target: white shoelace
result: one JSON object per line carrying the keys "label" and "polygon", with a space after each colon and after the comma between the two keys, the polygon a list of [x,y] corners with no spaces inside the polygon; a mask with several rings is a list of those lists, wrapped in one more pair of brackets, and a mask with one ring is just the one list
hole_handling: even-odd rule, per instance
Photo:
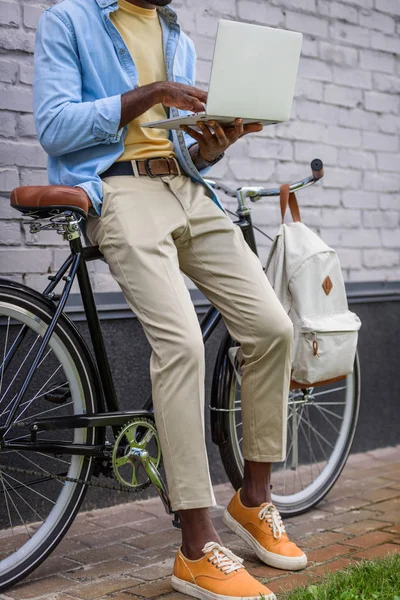
{"label": "white shoelace", "polygon": [[224,572],[228,574],[239,569],[244,568],[243,564],[243,560],[234,554],[233,552],[226,548],[215,542],[208,542],[204,547],[202,551],[205,554],[212,552],[213,556],[208,559],[211,563],[219,568]]}
{"label": "white shoelace", "polygon": [[266,504],[260,511],[258,515],[261,520],[265,520],[269,524],[272,529],[273,533],[275,539],[280,539],[283,533],[285,533],[285,527],[283,524],[282,519],[276,507],[272,504]]}

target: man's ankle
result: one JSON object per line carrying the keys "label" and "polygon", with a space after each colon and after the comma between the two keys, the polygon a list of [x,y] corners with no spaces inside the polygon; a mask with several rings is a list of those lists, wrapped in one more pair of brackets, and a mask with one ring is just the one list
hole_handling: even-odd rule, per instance
{"label": "man's ankle", "polygon": [[241,503],[247,508],[257,508],[262,504],[266,502],[271,502],[271,498],[270,491],[263,489],[259,490],[251,489],[247,489],[244,487],[242,487],[239,495]]}

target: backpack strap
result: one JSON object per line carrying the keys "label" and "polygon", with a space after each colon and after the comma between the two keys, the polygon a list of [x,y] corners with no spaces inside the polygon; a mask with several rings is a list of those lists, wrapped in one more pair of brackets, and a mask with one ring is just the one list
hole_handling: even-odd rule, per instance
{"label": "backpack strap", "polygon": [[286,213],[288,205],[294,222],[301,222],[300,212],[296,196],[294,192],[290,192],[290,184],[285,184],[280,187],[280,199],[282,219],[282,225],[284,222]]}

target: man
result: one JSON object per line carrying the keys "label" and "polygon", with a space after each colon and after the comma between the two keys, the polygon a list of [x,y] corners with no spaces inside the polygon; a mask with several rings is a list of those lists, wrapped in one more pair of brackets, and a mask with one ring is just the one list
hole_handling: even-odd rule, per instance
{"label": "man", "polygon": [[266,278],[259,260],[246,245],[240,228],[233,224],[202,176],[223,157],[224,151],[244,135],[262,130],[262,125],[244,125],[237,119],[234,127],[222,129],[216,122],[201,126],[201,133],[190,128],[177,132],[141,128],[141,123],[201,110],[208,94],[195,87],[195,52],[192,42],[179,28],[176,15],[167,5],[173,0],[64,0],[42,14],[37,33],[35,60],[34,110],[38,138],[49,156],[49,183],[82,187],[91,199],[92,213],[87,222],[87,235],[93,244],[98,244],[114,276],[139,319],[153,350],[150,364],[156,423],[160,436],[172,507],[179,512],[182,525],[182,545],[177,554],[172,582],[174,588],[195,597],[219,600],[230,598],[275,598],[271,592],[248,574],[239,558],[224,547],[212,524],[208,509],[215,505],[204,440],[204,349],[197,317],[181,273],[186,273],[222,313],[230,333],[241,345],[244,361],[242,382],[245,471],[242,490],[234,496],[224,518],[229,527],[245,539],[266,564],[291,570],[306,566],[306,556],[288,539],[278,512],[270,502],[271,463],[285,460],[287,401],[291,367],[292,325]]}

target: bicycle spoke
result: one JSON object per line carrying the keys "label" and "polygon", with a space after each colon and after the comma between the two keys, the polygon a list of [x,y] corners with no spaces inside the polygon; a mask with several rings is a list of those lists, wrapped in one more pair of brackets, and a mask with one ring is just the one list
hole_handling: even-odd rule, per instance
{"label": "bicycle spoke", "polygon": [[348,388],[345,386],[337,388],[336,388],[318,392],[317,393],[313,393],[312,396],[315,397],[319,396],[333,393],[339,391],[345,390]]}
{"label": "bicycle spoke", "polygon": [[325,420],[335,431],[339,436],[340,434],[340,432],[335,426],[324,413],[322,409],[317,405],[315,406],[318,408],[319,412],[321,415]]}
{"label": "bicycle spoke", "polygon": [[5,499],[6,507],[10,525],[11,530],[13,531],[13,526],[7,498],[5,486],[3,476],[1,469],[0,470],[0,478],[3,489]]}
{"label": "bicycle spoke", "polygon": [[45,496],[33,488],[30,487],[23,483],[22,481],[18,480],[9,474],[8,473],[8,477],[12,479],[21,486],[36,494],[45,500],[49,502],[54,505],[56,503],[53,501],[49,498]]}
{"label": "bicycle spoke", "polygon": [[47,380],[40,389],[34,397],[32,398],[28,404],[24,409],[18,416],[18,417],[15,421],[15,423],[20,422],[22,416],[26,411],[32,403],[32,402],[38,398],[40,393],[49,382],[54,376],[62,367],[62,365],[59,365],[59,366]]}
{"label": "bicycle spoke", "polygon": [[[11,486],[11,484],[10,483],[10,488],[34,513],[42,522],[43,520],[43,519],[41,515],[33,508],[31,504],[26,501],[18,492],[16,488]],[[4,477],[11,479],[13,479],[11,476],[6,473],[3,473]],[[18,480],[18,484],[20,485],[20,483]]]}
{"label": "bicycle spoke", "polygon": [[308,406],[314,407],[312,406],[316,406],[321,410],[341,420],[342,421],[344,417],[337,414],[330,410],[323,407],[320,406],[322,405],[315,403],[313,403]]}
{"label": "bicycle spoke", "polygon": [[[42,471],[47,475],[51,475],[51,473],[30,459],[24,454],[23,454],[19,451],[15,451],[15,453],[25,460],[27,461],[35,467],[36,467]],[[56,480],[57,481],[62,485],[64,485],[62,481]]]}
{"label": "bicycle spoke", "polygon": [[[25,358],[18,369],[10,383],[8,387],[5,391],[3,395],[0,399],[0,405],[11,387],[26,361],[27,360],[35,345],[40,338],[40,336],[37,336],[35,341],[28,352]],[[6,413],[4,412],[9,412],[8,409],[11,404],[16,397],[16,394],[14,397],[9,403],[5,409],[0,415],[0,417],[4,415]]]}

